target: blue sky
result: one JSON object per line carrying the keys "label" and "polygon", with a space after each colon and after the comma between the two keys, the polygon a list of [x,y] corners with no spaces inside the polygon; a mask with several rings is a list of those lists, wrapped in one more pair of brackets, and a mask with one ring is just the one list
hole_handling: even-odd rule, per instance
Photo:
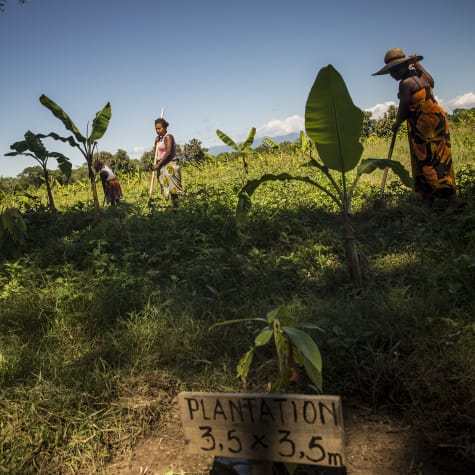
{"label": "blue sky", "polygon": [[[259,136],[275,136],[303,130],[305,101],[320,68],[332,64],[343,77],[355,104],[362,109],[384,110],[384,105],[397,102],[397,83],[388,76],[371,77],[382,66],[385,52],[392,47],[400,47],[408,54],[416,53],[424,56],[424,65],[435,78],[435,94],[449,112],[455,107],[475,107],[475,64],[473,60],[475,4],[474,0],[432,0],[429,4],[415,1],[353,0],[252,0],[174,0],[167,2],[151,0],[29,0],[24,5],[8,0],[5,11],[0,13],[0,59],[2,65],[0,79],[0,177],[15,176],[27,167],[37,165],[33,159],[24,157],[4,157],[12,143],[22,139],[25,131],[69,135],[62,125],[39,101],[40,94],[45,94],[60,105],[84,133],[97,112],[109,101],[112,106],[112,117],[108,131],[99,143],[99,150],[114,153],[119,149],[126,150],[131,158],[138,158],[153,146],[155,120],[163,109],[177,142],[182,145],[196,137],[205,148],[221,144],[215,132],[218,127],[237,141],[245,139],[251,127],[257,127]],[[78,151],[51,139],[44,139],[47,150],[63,152],[70,157],[75,168],[85,161]],[[56,168],[52,159],[48,166]]]}

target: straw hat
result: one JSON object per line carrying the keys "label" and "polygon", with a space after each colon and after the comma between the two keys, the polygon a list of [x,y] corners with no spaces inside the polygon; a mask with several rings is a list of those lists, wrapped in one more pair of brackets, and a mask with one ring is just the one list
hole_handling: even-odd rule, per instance
{"label": "straw hat", "polygon": [[385,66],[378,71],[371,75],[379,75],[388,74],[390,69],[403,63],[412,64],[421,61],[424,57],[417,55],[407,57],[402,49],[398,48],[393,48],[388,50],[384,58]]}

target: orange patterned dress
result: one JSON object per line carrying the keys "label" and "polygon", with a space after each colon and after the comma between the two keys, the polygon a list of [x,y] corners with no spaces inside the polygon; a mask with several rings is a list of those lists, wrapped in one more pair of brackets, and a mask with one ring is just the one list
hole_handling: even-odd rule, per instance
{"label": "orange patterned dress", "polygon": [[423,198],[437,197],[448,198],[455,195],[455,180],[451,154],[451,148],[450,135],[446,113],[436,101],[430,86],[426,86],[412,94],[407,121],[408,135],[411,157],[412,173],[415,180],[415,191],[421,194]]}

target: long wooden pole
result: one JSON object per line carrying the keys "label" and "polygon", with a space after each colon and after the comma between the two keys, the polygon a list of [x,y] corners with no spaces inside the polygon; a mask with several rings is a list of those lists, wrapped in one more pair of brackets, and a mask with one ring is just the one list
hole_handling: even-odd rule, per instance
{"label": "long wooden pole", "polygon": [[[152,170],[151,180],[150,184],[149,193],[149,201],[153,199],[153,194],[154,180],[156,172]],[[154,166],[158,161],[158,142],[156,142],[154,156]],[[160,118],[164,118],[164,108],[162,108],[161,111]]]}
{"label": "long wooden pole", "polygon": [[[380,192],[380,199],[383,200],[385,186],[386,184],[388,172],[389,168],[387,166],[384,170],[382,180]],[[394,148],[397,135],[397,131],[394,131],[392,137],[389,150],[387,160],[391,160]]]}

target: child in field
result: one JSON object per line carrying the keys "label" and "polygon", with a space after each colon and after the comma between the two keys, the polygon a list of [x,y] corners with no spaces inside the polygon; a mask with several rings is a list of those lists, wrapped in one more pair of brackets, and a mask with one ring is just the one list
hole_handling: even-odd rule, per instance
{"label": "child in field", "polygon": [[122,192],[121,188],[120,183],[116,176],[111,169],[101,161],[96,161],[94,165],[95,172],[99,174],[102,184],[106,201],[112,206],[117,205],[122,197]]}

